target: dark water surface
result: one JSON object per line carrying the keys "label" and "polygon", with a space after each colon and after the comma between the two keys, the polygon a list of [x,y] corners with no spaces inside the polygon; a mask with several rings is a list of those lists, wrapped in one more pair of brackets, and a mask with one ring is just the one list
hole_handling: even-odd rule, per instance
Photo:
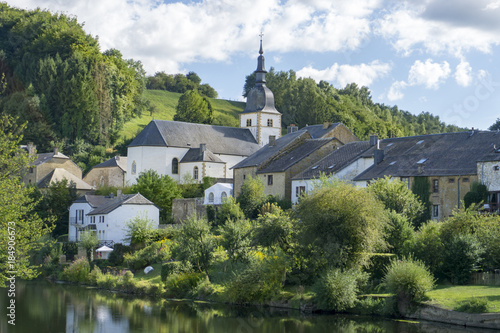
{"label": "dark water surface", "polygon": [[324,315],[304,315],[294,310],[283,310],[272,308],[243,307],[195,302],[158,301],[146,298],[130,297],[126,295],[89,288],[65,284],[52,283],[44,281],[32,282],[17,282],[15,302],[15,326],[8,324],[9,302],[8,289],[0,289],[0,333],[15,332],[34,332],[38,333],[77,332],[127,333],[136,332],[194,332],[198,333],[221,332],[239,332],[246,333],[269,332],[298,332],[302,333],[345,332],[494,332],[489,330],[474,330],[451,326],[428,323],[417,323],[358,316]]}

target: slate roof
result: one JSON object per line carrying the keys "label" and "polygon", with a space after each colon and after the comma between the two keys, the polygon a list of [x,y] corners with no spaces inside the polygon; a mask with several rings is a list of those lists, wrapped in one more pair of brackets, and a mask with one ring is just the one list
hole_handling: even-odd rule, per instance
{"label": "slate roof", "polygon": [[280,152],[290,148],[299,142],[304,139],[311,139],[311,135],[306,131],[300,130],[295,132],[291,133],[279,138],[275,142],[275,144],[271,146],[268,144],[263,147],[245,159],[234,166],[233,169],[255,166],[258,166],[265,162]]}
{"label": "slate roof", "polygon": [[320,138],[332,130],[336,127],[342,124],[343,123],[337,122],[339,123],[335,123],[329,124],[331,125],[326,128],[324,128],[323,124],[314,125],[310,125],[303,128],[300,130],[307,130],[310,134],[312,138]]}
{"label": "slate roof", "polygon": [[348,143],[340,147],[329,154],[319,161],[295,176],[291,179],[309,179],[318,178],[323,172],[326,176],[339,171],[355,161],[365,152],[371,147],[368,141],[357,141]]}
{"label": "slate roof", "polygon": [[221,159],[208,150],[205,150],[201,155],[200,150],[200,148],[190,148],[188,151],[181,160],[180,163],[195,162],[205,162],[224,163]]}
{"label": "slate roof", "polygon": [[69,159],[69,157],[59,152],[58,154],[54,154],[54,152],[50,152],[52,153],[43,153],[37,154],[37,158],[34,162],[33,165],[36,166],[40,165],[50,160],[55,157],[56,158]]}
{"label": "slate roof", "polygon": [[135,194],[122,195],[108,199],[105,203],[94,209],[87,215],[102,215],[107,214],[113,211],[119,207],[123,205],[132,205],[130,204],[139,205],[152,205],[154,204],[139,193]]}
{"label": "slate roof", "polygon": [[81,179],[64,169],[60,168],[56,168],[53,170],[40,180],[38,181],[37,186],[40,188],[46,188],[50,186],[53,182],[60,181],[66,178],[70,182],[75,183],[77,190],[90,190],[94,189],[88,184]]}
{"label": "slate roof", "polygon": [[[499,132],[483,131],[462,132],[437,134],[385,139],[380,141],[380,147],[384,152],[384,158],[382,162],[369,168],[353,179],[356,181],[376,179],[388,175],[400,177],[423,176],[447,176],[474,175],[478,172],[476,162],[489,158],[494,158],[495,147],[500,147],[500,136]],[[373,156],[374,148],[371,148],[360,156]]]}
{"label": "slate roof", "polygon": [[118,167],[124,171],[126,172],[127,168],[127,157],[119,156],[115,156],[110,159],[95,166],[92,168],[101,168],[114,167]]}
{"label": "slate roof", "polygon": [[77,199],[72,203],[89,203],[89,204],[92,208],[96,208],[104,204],[112,198],[108,196],[85,194]]}
{"label": "slate roof", "polygon": [[332,141],[334,138],[324,138],[322,139],[307,139],[302,141],[300,145],[296,146],[295,148],[285,152],[274,159],[268,164],[263,166],[262,168],[257,171],[257,173],[283,172],[295,164],[311,154],[326,144]]}
{"label": "slate roof", "polygon": [[187,148],[198,147],[202,144],[206,144],[207,149],[216,154],[222,154],[246,156],[250,155],[258,150],[259,146],[249,129],[243,128],[228,127],[181,122],[160,120],[153,120],[144,128],[130,144],[129,147],[142,146],[182,147]]}

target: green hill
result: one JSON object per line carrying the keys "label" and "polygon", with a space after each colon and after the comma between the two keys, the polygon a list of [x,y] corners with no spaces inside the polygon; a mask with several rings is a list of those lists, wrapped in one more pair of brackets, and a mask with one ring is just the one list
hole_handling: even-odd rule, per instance
{"label": "green hill", "polygon": [[[124,126],[120,133],[120,137],[125,141],[134,137],[154,118],[161,120],[172,120],[175,114],[177,104],[181,94],[162,90],[146,90],[144,95],[153,107],[153,112],[145,112],[139,117],[134,118],[124,124]],[[215,112],[215,125],[239,127],[238,114],[244,110],[245,102],[238,102],[219,99],[209,99]]]}

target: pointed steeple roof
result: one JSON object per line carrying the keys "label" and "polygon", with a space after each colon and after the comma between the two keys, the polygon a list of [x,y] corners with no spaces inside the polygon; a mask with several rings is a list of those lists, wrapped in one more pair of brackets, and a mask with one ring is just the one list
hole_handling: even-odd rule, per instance
{"label": "pointed steeple roof", "polygon": [[256,78],[256,82],[254,87],[250,91],[247,96],[247,101],[245,109],[242,113],[251,113],[258,112],[275,113],[280,114],[275,107],[274,100],[274,96],[271,90],[265,86],[266,80],[265,59],[263,55],[262,35],[261,33],[260,47],[257,68],[255,72]]}

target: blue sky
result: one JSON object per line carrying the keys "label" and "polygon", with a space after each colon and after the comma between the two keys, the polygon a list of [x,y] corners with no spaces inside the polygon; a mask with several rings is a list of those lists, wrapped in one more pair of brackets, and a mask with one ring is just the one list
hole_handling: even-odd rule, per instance
{"label": "blue sky", "polygon": [[386,0],[288,0],[206,0],[202,1],[112,0],[6,0],[9,5],[25,9],[41,8],[76,16],[90,35],[98,36],[102,50],[113,48],[119,49],[125,57],[141,61],[150,76],[159,71],[170,73],[194,71],[217,90],[221,99],[242,100],[241,94],[246,76],[255,70],[259,44],[259,33],[263,32],[266,67],[286,71],[293,69],[299,76],[328,81],[339,89],[352,82],[369,87],[374,101],[388,105],[396,105],[401,109],[417,114],[423,111],[437,115],[445,122],[471,128],[487,129],[500,115],[500,0],[418,0],[408,1]]}

